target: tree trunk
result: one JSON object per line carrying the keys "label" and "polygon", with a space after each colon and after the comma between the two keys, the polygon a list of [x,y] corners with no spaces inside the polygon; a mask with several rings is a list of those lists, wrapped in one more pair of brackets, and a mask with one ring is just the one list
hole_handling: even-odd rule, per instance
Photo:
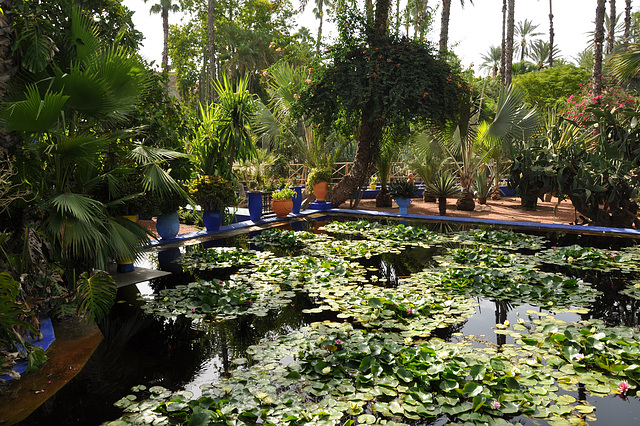
{"label": "tree trunk", "polygon": [[506,27],[507,5],[507,0],[503,0],[502,15],[502,33],[501,48],[500,71],[500,77],[501,87],[506,85],[505,81],[506,73]]}
{"label": "tree trunk", "polygon": [[515,4],[515,0],[509,0],[508,3],[507,29],[506,44],[506,52],[505,57],[506,61],[505,68],[505,85],[510,87],[512,80],[512,72],[514,37],[514,22],[515,16],[514,12]]}
{"label": "tree trunk", "polygon": [[630,36],[631,18],[631,0],[626,0],[625,5],[625,17],[624,21],[625,25],[624,34],[624,41],[625,45],[627,45],[629,41]]}
{"label": "tree trunk", "polygon": [[600,96],[602,89],[602,70],[603,50],[604,28],[605,4],[606,0],[597,0],[596,16],[595,21],[594,44],[594,55],[593,62],[594,64],[592,78],[592,90],[594,96]]}
{"label": "tree trunk", "polygon": [[341,204],[350,199],[355,192],[368,181],[374,168],[374,154],[379,148],[383,128],[379,120],[372,115],[373,107],[370,100],[362,114],[362,118],[358,140],[358,145],[353,165],[348,175],[345,175],[326,199],[332,203],[333,207],[337,207]]}
{"label": "tree trunk", "polygon": [[207,91],[207,98],[209,102],[213,102],[214,96],[213,81],[215,81],[216,74],[215,59],[215,29],[214,25],[215,5],[215,0],[208,0],[208,10],[207,14],[208,18],[208,68],[206,89]]}
{"label": "tree trunk", "polygon": [[441,27],[439,45],[439,52],[441,56],[447,51],[448,35],[449,22],[450,16],[450,12],[451,0],[443,0],[442,4]]}
{"label": "tree trunk", "polygon": [[[373,115],[374,107],[371,99],[363,109],[358,140],[358,145],[352,169],[336,186],[333,191],[326,199],[331,202],[334,208],[350,199],[357,190],[368,181],[374,169],[374,155],[378,150],[382,139],[384,124],[382,118]],[[381,37],[387,35],[390,0],[377,0],[376,5],[374,27],[374,35]]]}
{"label": "tree trunk", "polygon": [[319,13],[319,22],[317,39],[316,44],[316,52],[318,53],[320,49],[322,37],[323,20],[324,16],[324,2],[323,0],[319,0],[317,4],[318,9]]}
{"label": "tree trunk", "polygon": [[438,200],[439,215],[442,216],[446,216],[447,202],[447,201],[446,197],[439,197]]}
{"label": "tree trunk", "polygon": [[169,31],[168,12],[169,12],[167,8],[163,7],[161,11],[162,22],[163,32],[163,41],[162,64],[162,72],[168,76],[169,71],[168,56],[168,37]]}
{"label": "tree trunk", "polygon": [[550,25],[549,30],[549,55],[548,59],[549,67],[553,67],[554,61],[553,55],[554,53],[554,34],[553,19],[552,4],[552,0],[549,0],[549,21]]}
{"label": "tree trunk", "polygon": [[615,0],[609,0],[610,5],[609,22],[609,26],[608,30],[607,39],[606,54],[612,54],[614,49],[615,39],[616,10],[616,4]]}

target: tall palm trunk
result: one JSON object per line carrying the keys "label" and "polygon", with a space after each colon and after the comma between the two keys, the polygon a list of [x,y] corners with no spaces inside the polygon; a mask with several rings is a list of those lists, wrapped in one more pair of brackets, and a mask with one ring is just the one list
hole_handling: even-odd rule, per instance
{"label": "tall palm trunk", "polygon": [[596,16],[595,21],[594,44],[594,50],[592,84],[593,95],[598,96],[601,94],[602,88],[602,69],[603,51],[604,29],[605,5],[606,0],[597,0]]}
{"label": "tall palm trunk", "polygon": [[212,102],[214,97],[214,90],[213,83],[215,80],[216,75],[215,46],[215,29],[214,25],[215,5],[215,0],[208,0],[208,27],[207,25],[208,33],[208,69],[206,86],[207,101]]}
{"label": "tall palm trunk", "polygon": [[550,25],[549,30],[549,54],[548,58],[549,68],[553,67],[554,61],[553,55],[554,53],[554,34],[553,19],[552,4],[552,0],[549,0],[549,21]]}
{"label": "tall palm trunk", "polygon": [[162,69],[163,73],[168,75],[169,71],[168,56],[168,43],[169,27],[168,16],[169,12],[167,8],[163,8],[161,12],[162,23],[163,33],[163,41],[162,64]]}
{"label": "tall palm trunk", "polygon": [[502,15],[502,31],[501,50],[500,69],[500,73],[501,87],[506,85],[505,81],[506,77],[506,28],[507,6],[507,0],[503,0]]}
{"label": "tall palm trunk", "polygon": [[439,45],[439,51],[441,55],[447,51],[448,35],[449,22],[450,18],[450,14],[451,0],[443,0],[442,3],[441,26]]}
{"label": "tall palm trunk", "polygon": [[607,36],[607,40],[606,53],[609,54],[613,53],[615,41],[616,12],[616,4],[615,0],[609,0],[610,5],[609,20],[609,26]]}
{"label": "tall palm trunk", "polygon": [[322,0],[318,0],[317,3],[318,12],[319,20],[318,32],[316,46],[316,52],[319,52],[321,44],[322,36],[323,23],[324,13],[324,1]]}
{"label": "tall palm trunk", "polygon": [[[331,202],[334,208],[351,198],[352,194],[368,180],[374,168],[374,155],[381,143],[384,125],[383,120],[375,115],[374,102],[370,99],[363,109],[358,138],[358,145],[352,169],[336,186],[332,193],[327,196],[327,200]],[[390,0],[377,0],[374,19],[374,37],[381,37],[387,35]]]}
{"label": "tall palm trunk", "polygon": [[513,60],[514,34],[514,23],[515,15],[514,11],[515,5],[515,0],[508,0],[508,6],[506,46],[505,63],[505,85],[507,86],[511,85],[513,68],[512,67]]}
{"label": "tall palm trunk", "polygon": [[625,17],[624,21],[625,25],[624,34],[624,41],[625,45],[628,44],[629,38],[630,38],[631,16],[631,0],[626,0],[625,7]]}

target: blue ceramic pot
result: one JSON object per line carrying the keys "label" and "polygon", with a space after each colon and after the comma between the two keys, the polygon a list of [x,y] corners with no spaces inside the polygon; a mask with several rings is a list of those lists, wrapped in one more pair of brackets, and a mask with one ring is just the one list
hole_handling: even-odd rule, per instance
{"label": "blue ceramic pot", "polygon": [[169,239],[174,238],[178,235],[180,227],[179,216],[177,211],[175,212],[166,214],[158,215],[156,225],[156,230],[159,236],[163,239]]}
{"label": "blue ceramic pot", "polygon": [[262,191],[253,191],[251,192],[247,192],[248,200],[248,207],[251,220],[255,222],[261,219],[262,212],[263,206]]}
{"label": "blue ceramic pot", "polygon": [[398,206],[399,206],[399,210],[400,214],[407,214],[407,209],[410,203],[411,203],[411,199],[409,198],[396,198],[395,201]]}
{"label": "blue ceramic pot", "polygon": [[295,190],[296,194],[293,198],[293,204],[292,213],[297,214],[301,213],[300,212],[302,201],[302,186],[295,186],[291,189]]}
{"label": "blue ceramic pot", "polygon": [[221,225],[222,221],[222,212],[217,211],[217,212],[205,210],[203,213],[203,221],[207,231],[218,231]]}

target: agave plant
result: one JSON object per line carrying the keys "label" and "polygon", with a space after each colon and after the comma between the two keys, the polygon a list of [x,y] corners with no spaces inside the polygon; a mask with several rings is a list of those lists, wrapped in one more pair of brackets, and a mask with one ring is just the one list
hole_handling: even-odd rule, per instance
{"label": "agave plant", "polygon": [[446,198],[456,196],[460,193],[461,189],[453,175],[447,172],[438,172],[431,182],[427,183],[425,190],[427,193],[437,198],[439,207],[439,213],[442,217],[446,215]]}

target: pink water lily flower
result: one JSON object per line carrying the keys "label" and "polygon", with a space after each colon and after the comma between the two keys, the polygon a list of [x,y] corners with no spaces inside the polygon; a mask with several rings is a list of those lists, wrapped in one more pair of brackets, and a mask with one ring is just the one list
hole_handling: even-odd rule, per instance
{"label": "pink water lily flower", "polygon": [[494,401],[491,403],[491,407],[494,409],[499,409],[501,406],[500,402],[496,401]]}
{"label": "pink water lily flower", "polygon": [[625,395],[630,388],[628,381],[624,380],[626,381],[621,381],[618,386],[618,388],[619,392],[623,395]]}

